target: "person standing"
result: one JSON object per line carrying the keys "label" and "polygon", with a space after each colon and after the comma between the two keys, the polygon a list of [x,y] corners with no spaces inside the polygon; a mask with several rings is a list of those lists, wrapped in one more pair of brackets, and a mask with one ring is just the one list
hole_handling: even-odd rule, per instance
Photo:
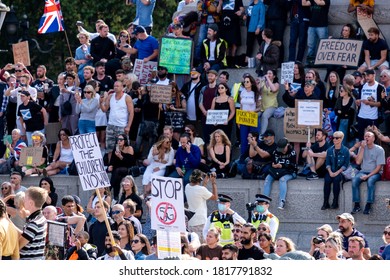
{"label": "person standing", "polygon": [[98,28],[99,36],[95,37],[97,38],[92,39],[90,49],[90,55],[92,56],[93,60],[93,64],[94,64],[99,61],[106,63],[110,60],[114,58],[116,54],[116,50],[114,42],[110,39],[108,37],[109,27],[105,24],[101,24]]}
{"label": "person standing", "polygon": [[134,21],[133,19],[133,24],[137,26],[143,26],[146,30],[148,34],[151,34],[153,25],[153,13],[155,8],[156,2],[156,0],[131,0],[125,2],[129,5],[136,5],[136,13]]}
{"label": "person standing", "polygon": [[278,231],[279,223],[279,219],[269,211],[270,203],[272,200],[271,198],[265,195],[261,194],[256,194],[256,205],[255,212],[253,212],[251,219],[251,224],[256,228],[258,228],[260,224],[264,222],[268,224],[270,229],[270,236],[271,234],[273,240],[275,240],[276,235]]}
{"label": "person standing", "polygon": [[266,75],[269,70],[274,70],[279,67],[280,51],[281,45],[281,41],[273,40],[274,34],[272,30],[266,27],[262,32],[262,37],[263,41],[260,46],[258,52],[256,56],[259,62],[257,66],[256,71],[259,77]]}
{"label": "person standing", "polygon": [[19,259],[19,237],[18,232],[15,226],[10,222],[6,216],[7,214],[6,208],[6,204],[0,198],[0,260],[15,260]]}

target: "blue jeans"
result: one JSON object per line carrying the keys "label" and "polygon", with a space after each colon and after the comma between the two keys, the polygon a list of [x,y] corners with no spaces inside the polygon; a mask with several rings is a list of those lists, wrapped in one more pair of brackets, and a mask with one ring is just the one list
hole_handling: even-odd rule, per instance
{"label": "blue jeans", "polygon": [[[382,174],[378,173],[368,178],[367,183],[367,203],[374,203],[375,197],[375,186],[376,182],[381,180],[381,175]],[[369,174],[369,172],[367,172],[359,171],[352,180],[352,188],[353,202],[360,202],[360,184],[364,181],[360,179],[361,176]]]}
{"label": "blue jeans", "polygon": [[350,139],[348,139],[349,137],[348,138],[349,125],[348,127],[349,120],[347,119],[340,119],[339,124],[338,130],[343,132],[344,133],[344,137],[342,143],[344,146],[348,147],[348,143]]}
{"label": "blue jeans", "polygon": [[[284,176],[279,179],[279,191],[280,189],[279,196],[279,201],[280,203],[283,199],[284,201],[286,200],[287,188],[287,183],[288,181],[296,178],[298,174],[294,173],[292,174],[288,174]],[[267,176],[264,183],[264,187],[263,194],[269,196],[270,196],[272,187],[272,183],[276,180],[270,175],[267,175]]]}
{"label": "blue jeans", "polygon": [[[302,62],[307,43],[307,36],[309,24],[309,21],[301,21],[297,18],[295,18],[291,21],[290,26],[290,33],[289,56],[289,61],[295,61],[297,60]],[[297,42],[298,40],[298,52],[296,57]]]}
{"label": "blue jeans", "polygon": [[208,26],[208,24],[200,24],[199,28],[198,39],[195,49],[195,59],[199,61],[201,60],[201,56],[200,58],[201,53],[201,49],[203,42],[203,40],[205,40],[207,36]]}
{"label": "blue jeans", "polygon": [[324,178],[324,203],[328,203],[331,192],[331,186],[333,182],[333,203],[338,205],[339,200],[339,196],[341,187],[341,183],[343,179],[343,175],[341,173],[335,177],[331,177],[327,171]]}
{"label": "blue jeans", "polygon": [[308,30],[308,52],[307,56],[311,58],[315,58],[317,47],[318,42],[322,39],[328,39],[328,27],[309,27]]}
{"label": "blue jeans", "polygon": [[260,132],[261,124],[260,119],[260,115],[258,118],[258,125],[259,126],[255,127],[244,125],[240,125],[240,129],[239,127],[240,133],[240,143],[241,147],[240,148],[241,154],[245,153],[248,147],[248,141],[247,139],[249,132],[254,132],[252,131],[259,132]]}
{"label": "blue jeans", "polygon": [[79,134],[83,134],[87,133],[96,132],[96,128],[95,121],[87,120],[79,120]]}

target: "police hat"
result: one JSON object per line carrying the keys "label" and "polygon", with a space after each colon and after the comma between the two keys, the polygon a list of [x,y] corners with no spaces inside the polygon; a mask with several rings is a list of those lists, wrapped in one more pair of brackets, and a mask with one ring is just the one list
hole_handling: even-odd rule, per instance
{"label": "police hat", "polygon": [[233,200],[230,196],[223,194],[218,194],[218,200],[216,201],[221,202],[231,202]]}
{"label": "police hat", "polygon": [[265,202],[269,204],[272,200],[271,198],[265,195],[261,194],[256,194],[256,201],[259,202]]}

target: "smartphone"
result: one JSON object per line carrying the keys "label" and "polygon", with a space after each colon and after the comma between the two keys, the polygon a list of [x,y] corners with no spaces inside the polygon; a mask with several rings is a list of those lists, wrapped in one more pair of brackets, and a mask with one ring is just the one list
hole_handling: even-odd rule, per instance
{"label": "smartphone", "polygon": [[119,146],[117,143],[116,148],[116,152],[119,152],[120,151]]}

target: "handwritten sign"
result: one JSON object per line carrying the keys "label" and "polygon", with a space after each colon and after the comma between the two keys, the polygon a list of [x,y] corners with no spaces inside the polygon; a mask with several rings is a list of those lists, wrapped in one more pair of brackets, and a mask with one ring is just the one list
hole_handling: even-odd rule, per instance
{"label": "handwritten sign", "polygon": [[[287,139],[291,142],[297,142],[306,143],[307,141],[307,136],[308,132],[306,128],[298,128],[296,125],[296,108],[286,108],[285,110],[284,123],[284,134]],[[314,130],[310,130],[310,137],[312,142],[314,142],[315,134]]]}
{"label": "handwritten sign", "polygon": [[53,123],[48,123],[45,129],[46,137],[46,143],[49,144],[54,144],[58,142],[59,141],[58,134],[58,133],[62,127],[61,123],[60,122],[57,122]]}
{"label": "handwritten sign", "polygon": [[284,62],[286,63],[282,63],[281,74],[281,80],[283,84],[286,82],[291,83],[293,82],[294,74],[294,68],[295,62]]}
{"label": "handwritten sign", "polygon": [[214,125],[215,124],[223,124],[226,122],[227,122],[229,114],[229,110],[208,110],[207,113],[206,124]]}
{"label": "handwritten sign", "polygon": [[152,229],[176,232],[185,232],[185,218],[183,200],[184,202],[184,191],[182,179],[168,177],[156,176],[153,175],[151,181],[151,205],[152,203],[151,212],[151,223]]}
{"label": "handwritten sign", "polygon": [[154,103],[171,104],[172,100],[172,85],[159,85],[153,84],[151,87],[150,100],[153,104]]}
{"label": "handwritten sign", "polygon": [[15,64],[19,62],[21,62],[26,66],[30,66],[31,64],[30,59],[29,46],[28,41],[22,41],[22,42],[14,44],[12,44],[13,53],[14,61]]}
{"label": "handwritten sign", "polygon": [[244,111],[239,109],[238,109],[236,111],[236,122],[237,124],[241,124],[249,126],[256,127],[258,126],[258,114],[255,112]]}
{"label": "handwritten sign", "polygon": [[[363,30],[366,37],[368,38],[368,30],[372,27],[378,28],[380,30],[374,19],[372,14],[367,13],[367,10],[363,9],[360,7],[356,7],[357,20],[360,26]],[[380,38],[383,39],[384,39],[384,37],[381,31],[380,32]]]}
{"label": "handwritten sign", "polygon": [[180,232],[173,232],[157,230],[157,242],[158,258],[160,259],[177,257],[180,258],[181,256],[181,236]]}
{"label": "handwritten sign", "polygon": [[42,156],[43,152],[43,147],[25,147],[21,149],[20,157],[20,161],[19,162],[24,165],[32,166],[34,165],[38,166],[41,165]]}
{"label": "handwritten sign", "polygon": [[67,224],[60,222],[47,220],[47,234],[45,248],[45,259],[54,260],[64,260],[66,248],[67,234]]}
{"label": "handwritten sign", "polygon": [[150,61],[146,62],[140,59],[136,59],[134,65],[133,69],[133,73],[138,76],[141,85],[143,85],[148,84],[150,79],[151,79],[153,70],[158,67],[157,66],[157,62]]}
{"label": "handwritten sign", "polygon": [[355,67],[358,66],[362,45],[363,42],[359,40],[339,39],[322,39],[319,44],[315,60],[315,64],[326,64],[347,66],[351,66]]}
{"label": "handwritten sign", "polygon": [[83,190],[87,191],[99,188],[110,186],[110,181],[104,167],[104,164],[98,140],[95,132],[93,133],[82,134],[70,137],[69,136],[73,155]]}
{"label": "handwritten sign", "polygon": [[295,106],[297,114],[296,121],[297,119],[297,127],[301,127],[306,128],[309,126],[312,128],[322,128],[322,100],[295,100]]}
{"label": "handwritten sign", "polygon": [[176,74],[189,74],[191,69],[193,41],[191,39],[168,37],[162,37],[160,47],[159,61],[159,65],[167,67],[169,73]]}

